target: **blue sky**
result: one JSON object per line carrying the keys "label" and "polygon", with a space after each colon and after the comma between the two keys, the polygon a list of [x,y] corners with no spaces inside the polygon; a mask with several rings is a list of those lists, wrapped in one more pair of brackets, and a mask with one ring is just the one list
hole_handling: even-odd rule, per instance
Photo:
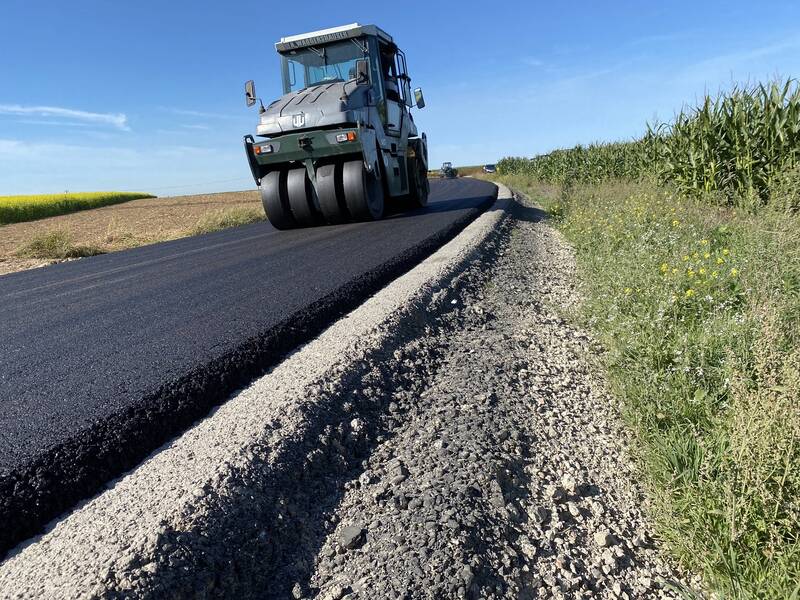
{"label": "blue sky", "polygon": [[165,195],[253,188],[241,145],[241,136],[255,129],[256,112],[245,107],[241,86],[252,77],[264,99],[279,95],[278,61],[272,45],[281,36],[353,22],[376,23],[391,33],[407,54],[413,83],[424,88],[428,106],[414,117],[429,137],[432,163],[481,164],[508,155],[530,155],[577,143],[630,138],[642,132],[647,120],[669,118],[683,103],[736,81],[800,75],[800,3],[727,1],[683,2],[500,2],[303,2],[179,0],[120,2],[108,0],[3,0],[0,17],[0,194],[112,189],[149,191]]}

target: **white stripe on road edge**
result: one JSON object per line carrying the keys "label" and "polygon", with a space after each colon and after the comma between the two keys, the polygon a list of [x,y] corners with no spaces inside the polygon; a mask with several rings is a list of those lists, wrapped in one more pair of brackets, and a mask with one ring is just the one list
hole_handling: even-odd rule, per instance
{"label": "white stripe on road edge", "polygon": [[105,491],[53,524],[46,534],[17,548],[0,567],[0,596],[4,598],[73,598],[96,597],[110,591],[134,590],[137,582],[124,579],[129,572],[148,573],[148,564],[141,565],[142,557],[154,557],[163,531],[190,531],[202,516],[205,499],[212,496],[217,505],[236,495],[226,488],[235,473],[245,472],[254,452],[289,444],[303,425],[302,404],[310,401],[308,389],[331,373],[343,371],[349,363],[362,360],[365,350],[380,346],[391,333],[399,314],[410,315],[423,297],[447,284],[505,218],[513,197],[507,188],[499,185],[498,200],[451,241],[406,274],[398,278],[231,399],[205,419],[168,444]]}

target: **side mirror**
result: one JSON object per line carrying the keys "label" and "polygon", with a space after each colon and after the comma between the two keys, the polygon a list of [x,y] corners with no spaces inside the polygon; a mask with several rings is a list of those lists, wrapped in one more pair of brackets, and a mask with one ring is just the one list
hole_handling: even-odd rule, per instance
{"label": "side mirror", "polygon": [[417,108],[421,109],[425,107],[425,101],[422,89],[418,87],[414,91],[415,101]]}
{"label": "side mirror", "polygon": [[250,80],[245,83],[245,87],[246,105],[249,107],[253,106],[256,102],[256,96],[254,82],[253,80]]}
{"label": "side mirror", "polygon": [[365,59],[361,59],[356,62],[356,82],[358,86],[365,85],[370,85],[370,80],[369,61]]}

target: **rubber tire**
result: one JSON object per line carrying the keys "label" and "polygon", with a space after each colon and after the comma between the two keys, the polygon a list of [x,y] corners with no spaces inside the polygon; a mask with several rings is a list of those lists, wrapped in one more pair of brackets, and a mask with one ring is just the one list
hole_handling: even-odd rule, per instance
{"label": "rubber tire", "polygon": [[337,224],[346,223],[350,217],[345,204],[342,183],[342,162],[319,166],[316,173],[316,189],[321,211],[326,222],[330,224]]}
{"label": "rubber tire", "polygon": [[282,230],[292,229],[298,226],[289,208],[286,190],[286,182],[287,172],[283,170],[277,170],[269,173],[262,179],[260,188],[261,192],[262,202],[266,215],[271,224],[277,229]]}
{"label": "rubber tire", "polygon": [[296,168],[288,171],[287,180],[287,188],[288,201],[291,212],[297,224],[302,227],[310,227],[318,224],[319,221],[314,203],[314,198],[315,192],[307,175],[306,168]]}
{"label": "rubber tire", "polygon": [[410,183],[409,203],[412,208],[421,208],[427,206],[429,197],[430,187],[426,170],[422,168],[421,161],[414,159],[408,173],[413,174]]}
{"label": "rubber tire", "polygon": [[346,205],[353,219],[363,221],[371,221],[378,220],[383,216],[384,206],[384,195],[382,183],[374,174],[369,174],[364,167],[363,161],[359,160],[345,162],[343,166],[343,186]]}

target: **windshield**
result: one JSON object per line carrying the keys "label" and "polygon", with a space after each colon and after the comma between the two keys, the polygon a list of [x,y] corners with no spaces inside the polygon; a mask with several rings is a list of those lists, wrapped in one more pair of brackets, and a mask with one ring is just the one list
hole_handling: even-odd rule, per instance
{"label": "windshield", "polygon": [[364,40],[347,40],[321,46],[303,48],[282,53],[282,68],[284,93],[288,93],[324,83],[347,81],[356,77],[356,61],[364,57],[361,47],[366,45]]}

